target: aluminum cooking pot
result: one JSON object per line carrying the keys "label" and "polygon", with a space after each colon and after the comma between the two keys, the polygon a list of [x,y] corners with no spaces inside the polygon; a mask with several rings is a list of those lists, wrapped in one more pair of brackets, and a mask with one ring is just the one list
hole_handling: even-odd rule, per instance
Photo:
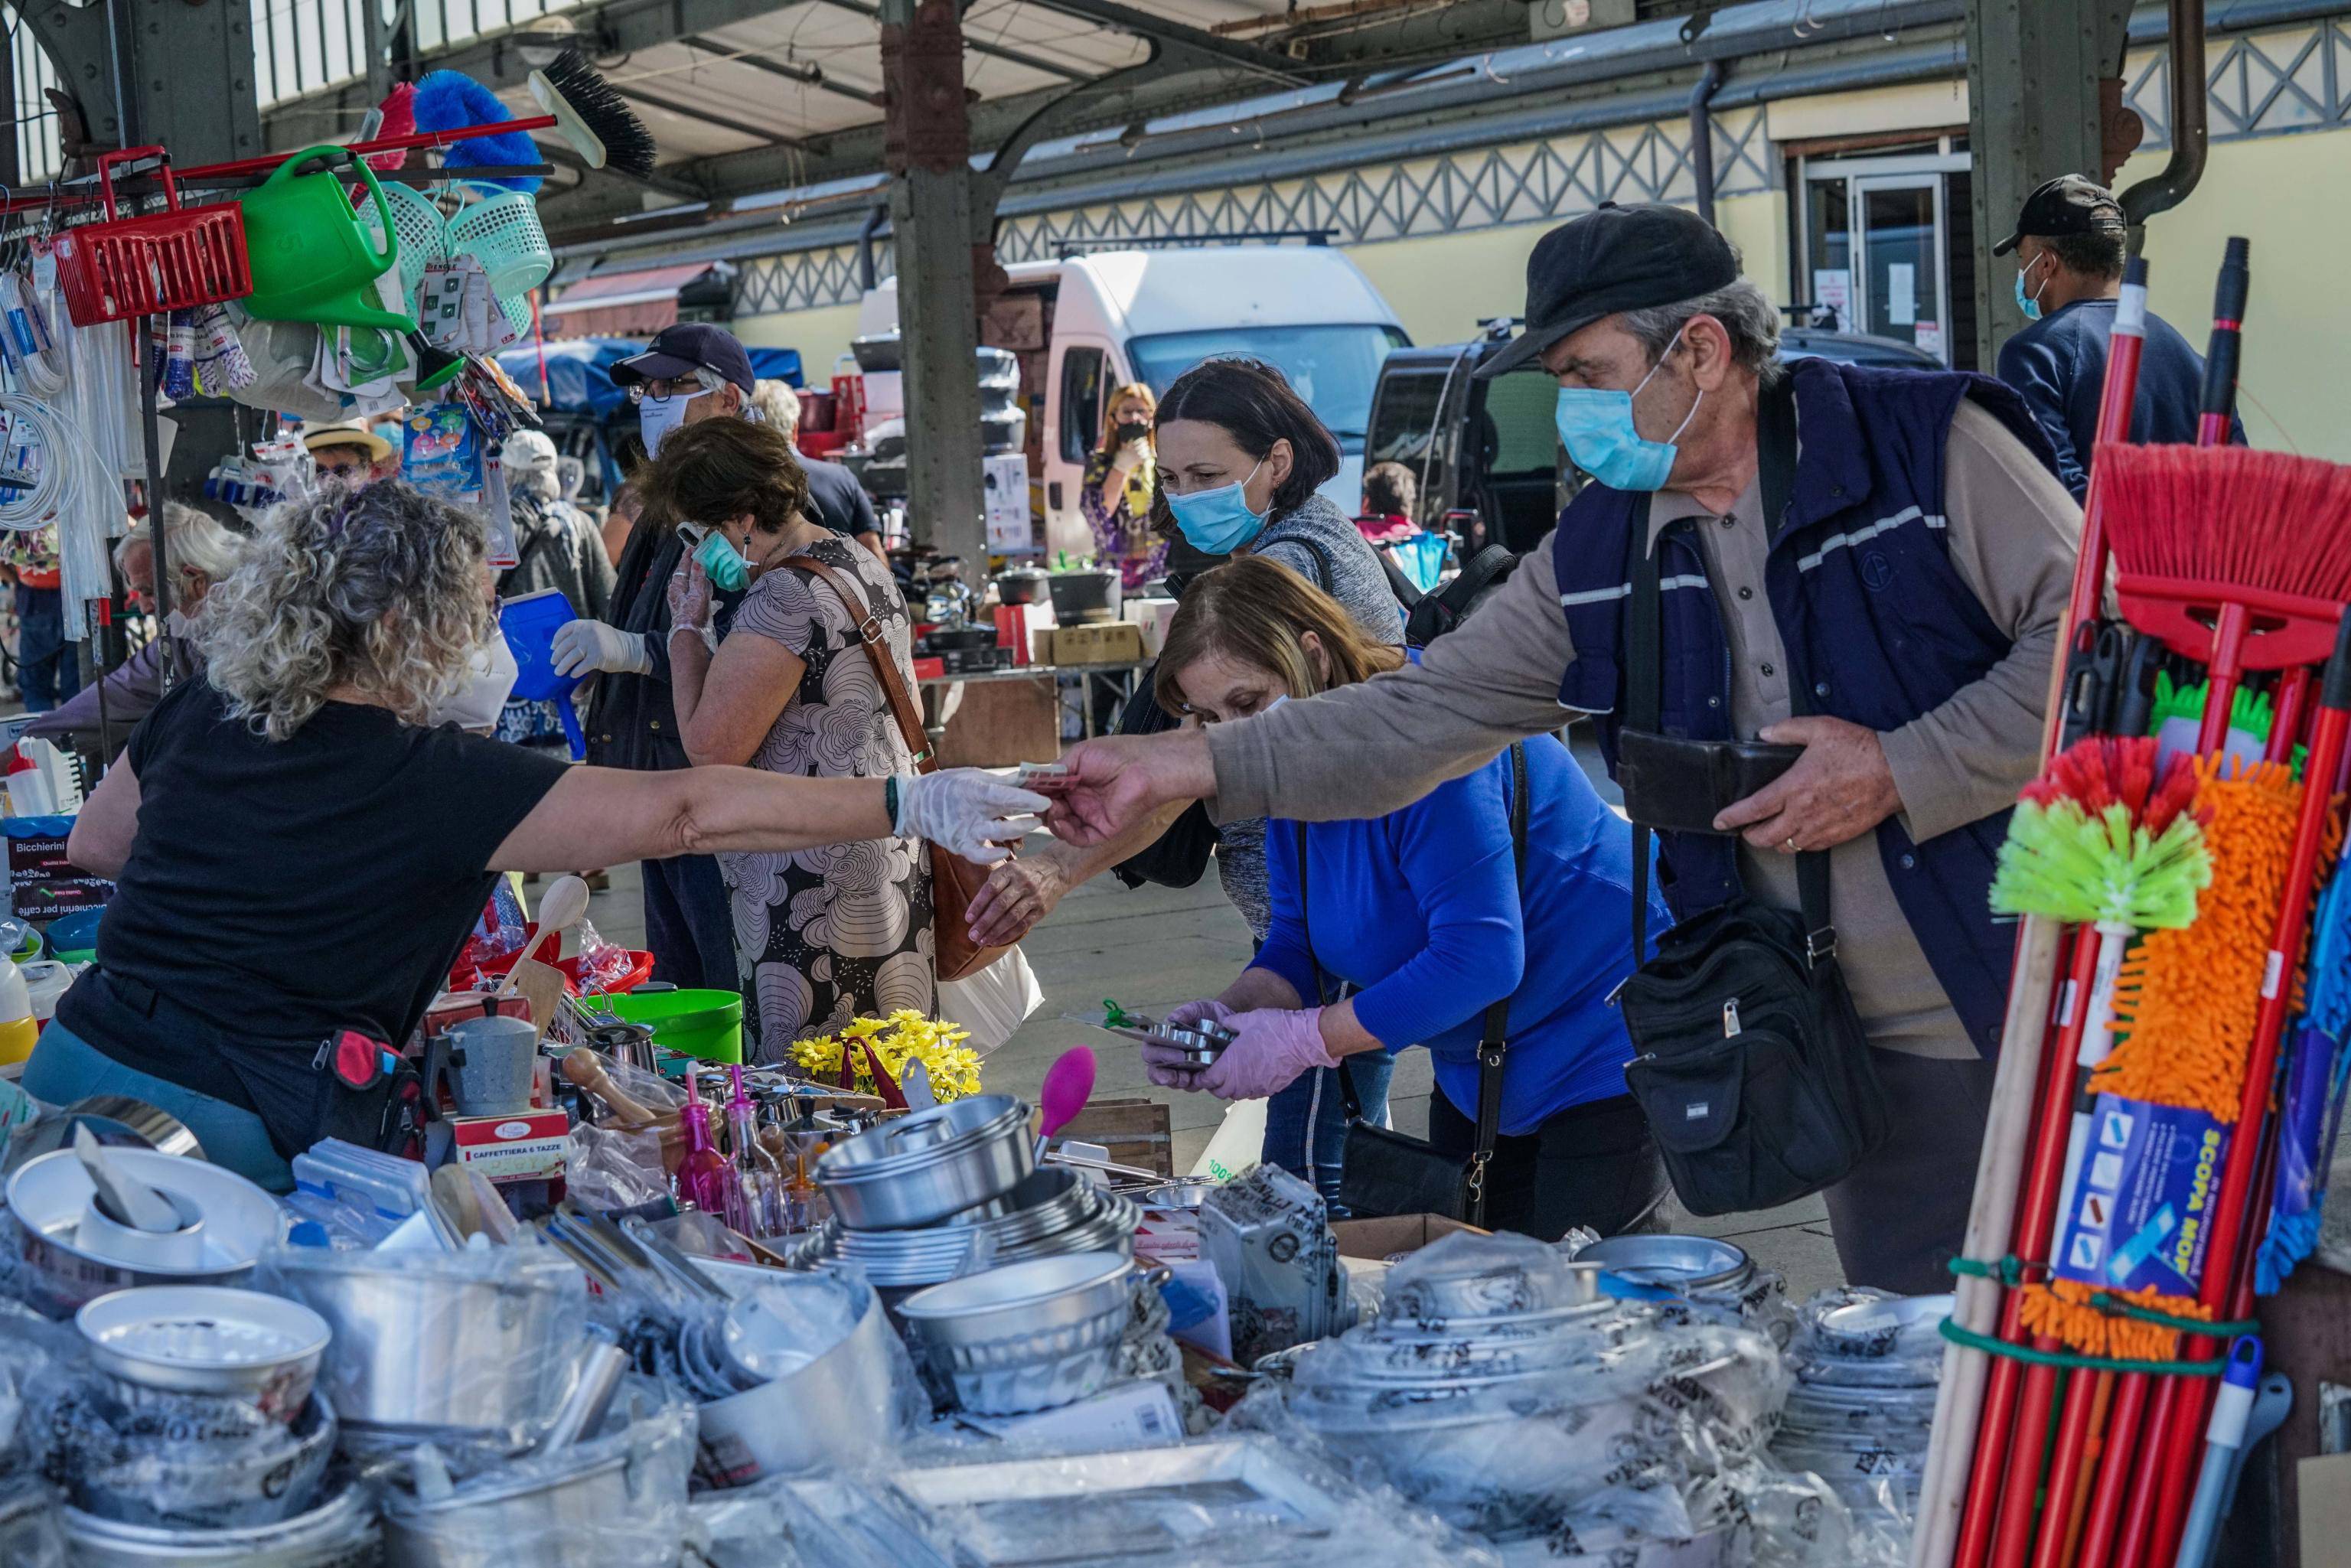
{"label": "aluminum cooking pot", "polygon": [[830,1148],[818,1162],[817,1177],[842,1225],[854,1229],[916,1228],[1006,1196],[1035,1169],[1029,1106],[1009,1096],[980,1094],[889,1121]]}
{"label": "aluminum cooking pot", "polygon": [[351,1483],[321,1506],[282,1523],[242,1529],[205,1531],[125,1525],[69,1508],[64,1511],[66,1531],[72,1546],[75,1568],[374,1568],[380,1560],[380,1542],[371,1505],[362,1487]]}
{"label": "aluminum cooking pot", "polygon": [[197,1265],[183,1271],[95,1253],[85,1243],[81,1228],[95,1192],[91,1178],[71,1149],[59,1149],[24,1164],[9,1177],[6,1191],[14,1249],[27,1275],[29,1302],[54,1319],[69,1317],[83,1305],[105,1294],[138,1286],[176,1284],[238,1285],[247,1279],[259,1254],[283,1234],[284,1218],[274,1198],[246,1178],[217,1166],[144,1149],[117,1148],[110,1156],[123,1171],[176,1200],[185,1200],[202,1214],[200,1256]]}
{"label": "aluminum cooking pot", "polygon": [[504,1274],[487,1273],[478,1254],[315,1253],[297,1249],[280,1260],[277,1288],[325,1318],[333,1334],[318,1379],[349,1428],[424,1437],[469,1435],[521,1447],[560,1407],[575,1373],[585,1289],[579,1271],[558,1256],[517,1257]]}
{"label": "aluminum cooking pot", "polygon": [[1113,1309],[1131,1312],[1130,1260],[1120,1252],[1098,1251],[1036,1259],[949,1281],[920,1291],[898,1305],[899,1315],[916,1325],[927,1343],[949,1345],[999,1341],[1020,1334],[1090,1322]]}

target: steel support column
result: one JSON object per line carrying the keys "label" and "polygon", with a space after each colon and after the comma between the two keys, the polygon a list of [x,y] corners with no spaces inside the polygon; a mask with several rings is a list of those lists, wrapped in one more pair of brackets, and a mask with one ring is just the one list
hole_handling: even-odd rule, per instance
{"label": "steel support column", "polygon": [[891,174],[890,212],[897,260],[899,324],[904,391],[910,520],[916,538],[965,559],[975,581],[985,551],[981,405],[977,373],[977,328],[973,175],[960,20],[953,0],[883,0],[882,46],[885,99],[885,166]]}
{"label": "steel support column", "polygon": [[2072,172],[2099,177],[2104,172],[2108,103],[2117,103],[2129,0],[1969,0],[1966,39],[1970,91],[1974,232],[1980,250],[1976,275],[1977,363],[1990,371],[2000,345],[2024,324],[2012,295],[2012,265],[1990,260],[1989,246],[2009,233],[2025,197],[2039,183]]}
{"label": "steel support column", "polygon": [[[248,0],[118,0],[112,5],[74,5],[60,0],[46,0],[18,12],[57,70],[61,89],[72,96],[88,127],[90,147],[66,146],[68,159],[127,142],[165,144],[182,164],[229,161],[263,152],[255,80],[255,66]],[[132,110],[127,128],[120,112],[112,47],[118,38],[128,50],[125,76]]]}

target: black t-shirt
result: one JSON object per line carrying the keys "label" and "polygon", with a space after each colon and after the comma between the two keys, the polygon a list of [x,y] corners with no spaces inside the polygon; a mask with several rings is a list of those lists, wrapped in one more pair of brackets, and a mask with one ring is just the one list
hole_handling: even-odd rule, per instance
{"label": "black t-shirt", "polygon": [[[227,716],[224,696],[199,678],[174,688],[132,734],[127,751],[141,796],[135,840],[98,938],[98,967],[205,1019],[272,1055],[303,1049],[348,1026],[398,1046],[414,1030],[480,914],[496,876],[485,862],[566,771],[563,761],[447,727],[409,727],[381,707],[329,702],[287,741],[271,742]],[[93,997],[78,1006],[72,992],[59,1003],[60,1020],[111,1056],[206,1092],[217,1092],[219,1063],[156,1060],[172,1042],[158,1038],[122,1040],[120,1018]]]}
{"label": "black t-shirt", "polygon": [[880,526],[873,502],[848,468],[831,462],[803,456],[799,460],[808,480],[810,519],[834,532],[852,538],[862,533],[879,532]]}

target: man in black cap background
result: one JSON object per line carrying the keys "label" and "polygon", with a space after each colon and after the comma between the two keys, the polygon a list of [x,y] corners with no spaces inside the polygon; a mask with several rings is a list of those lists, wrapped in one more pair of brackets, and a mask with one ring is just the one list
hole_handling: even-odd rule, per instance
{"label": "man in black cap background", "polygon": [[[580,618],[559,629],[550,652],[559,674],[600,675],[588,717],[588,759],[591,764],[651,771],[690,767],[676,725],[670,685],[667,588],[686,548],[674,519],[639,516],[622,547],[610,603],[614,622]],[[722,328],[699,323],[673,325],[657,333],[644,352],[614,363],[611,374],[636,402],[646,452],[655,453],[668,431],[706,419],[744,417],[756,385],[749,356],[740,342]],[[728,898],[716,861],[710,856],[683,856],[643,863],[645,926],[657,977],[684,988],[737,989],[739,984]],[[737,595],[722,596],[721,622]]]}
{"label": "man in black cap background", "polygon": [[[2035,768],[2052,660],[2078,549],[2080,512],[2049,469],[2045,443],[2018,397],[1988,377],[1777,360],[1778,314],[1713,227],[1680,208],[1608,205],[1544,235],[1529,261],[1525,334],[1479,374],[1536,360],[1559,381],[1557,423],[1567,454],[1591,476],[1552,533],[1479,612],[1404,669],[1218,726],[1078,746],[1051,826],[1072,842],[1094,842],[1169,800],[1207,798],[1216,817],[1357,818],[1388,813],[1488,760],[1510,741],[1589,715],[1613,773],[1625,707],[1629,567],[1635,546],[1659,561],[1660,729],[1701,742],[1762,739],[1803,748],[1787,773],[1719,811],[1714,832],[1664,835],[1659,874],[1678,920],[1745,893],[1784,910],[1798,907],[1797,854],[1825,851],[1837,952],[1887,1101],[1891,1135],[1824,1197],[1847,1280],[1913,1294],[1941,1290],[1964,1230],[2004,1002],[2013,930],[1992,923],[1986,894],[2007,809]],[[1767,519],[1761,495],[1760,414],[1792,396],[1797,445],[1786,510]]]}
{"label": "man in black cap background", "polygon": [[[2014,232],[1993,247],[1993,256],[2016,256],[2016,298],[2031,324],[2002,345],[1997,365],[1999,378],[2022,395],[2053,447],[2060,477],[2078,500],[2085,491],[2126,255],[2126,219],[2118,202],[2107,190],[2081,176],[2068,173],[2038,186],[2022,205]],[[2129,437],[2136,444],[2191,443],[2196,437],[2203,361],[2181,335],[2149,310]]]}

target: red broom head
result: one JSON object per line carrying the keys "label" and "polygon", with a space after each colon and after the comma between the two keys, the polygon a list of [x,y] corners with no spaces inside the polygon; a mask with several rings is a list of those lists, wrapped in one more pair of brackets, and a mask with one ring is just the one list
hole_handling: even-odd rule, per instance
{"label": "red broom head", "polygon": [[2101,444],[2096,451],[2105,500],[2104,522],[2122,571],[2262,590],[2338,602],[2351,601],[2351,467],[2283,453],[2227,446]]}
{"label": "red broom head", "polygon": [[[409,135],[415,131],[413,102],[416,90],[413,84],[402,82],[394,86],[381,105],[382,121],[375,135],[388,139]],[[403,167],[409,156],[407,150],[369,155],[365,161],[379,173],[395,172]]]}

